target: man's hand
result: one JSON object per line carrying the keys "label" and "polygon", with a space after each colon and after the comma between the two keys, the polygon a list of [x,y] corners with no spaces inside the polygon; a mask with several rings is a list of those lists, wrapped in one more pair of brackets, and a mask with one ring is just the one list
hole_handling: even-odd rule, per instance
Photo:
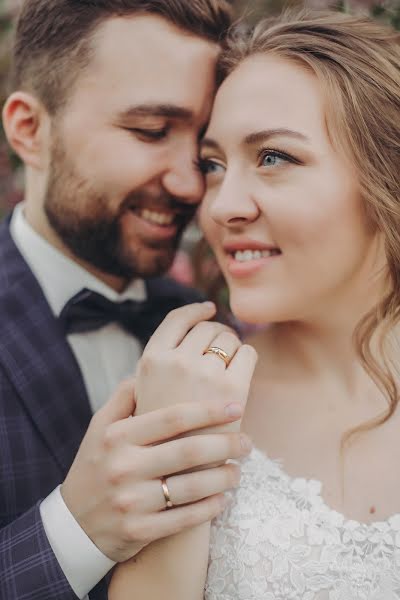
{"label": "man's hand", "polygon": [[[223,493],[239,483],[239,469],[231,464],[199,472],[173,475],[208,463],[221,462],[246,455],[251,447],[246,437],[236,433],[193,436],[164,442],[193,430],[231,422],[241,417],[242,408],[229,401],[215,403],[212,399],[197,403],[185,403],[175,405],[137,417],[129,417],[134,409],[134,381],[123,384],[106,406],[94,416],[74,462],[61,490],[67,506],[87,535],[104,554],[116,562],[122,562],[135,555],[150,542],[211,520],[225,508]],[[168,474],[168,486],[175,508],[165,512],[165,501],[160,479]]]}

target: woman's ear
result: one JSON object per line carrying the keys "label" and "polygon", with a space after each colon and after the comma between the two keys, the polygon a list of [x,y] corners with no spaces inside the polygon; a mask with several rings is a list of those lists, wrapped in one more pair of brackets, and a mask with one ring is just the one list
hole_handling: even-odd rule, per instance
{"label": "woman's ear", "polygon": [[18,91],[10,95],[5,104],[3,110],[3,125],[9,143],[17,154],[26,165],[40,170],[46,167],[47,162],[49,137],[49,116],[47,112],[40,101],[32,95],[24,92]]}

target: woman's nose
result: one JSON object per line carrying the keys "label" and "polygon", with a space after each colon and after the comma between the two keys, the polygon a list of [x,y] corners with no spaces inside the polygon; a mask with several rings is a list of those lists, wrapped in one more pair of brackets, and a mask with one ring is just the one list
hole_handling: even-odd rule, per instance
{"label": "woman's nose", "polygon": [[209,216],[219,225],[227,227],[235,227],[255,221],[259,215],[259,209],[251,193],[251,190],[248,184],[243,178],[231,176],[227,172],[223,181],[218,189],[214,192],[207,193],[205,202],[208,206]]}

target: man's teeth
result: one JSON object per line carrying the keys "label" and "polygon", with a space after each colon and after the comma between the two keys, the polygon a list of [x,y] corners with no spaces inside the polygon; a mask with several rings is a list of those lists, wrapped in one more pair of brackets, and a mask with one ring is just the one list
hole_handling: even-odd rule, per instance
{"label": "man's teeth", "polygon": [[143,209],[140,213],[140,216],[147,221],[154,223],[158,225],[162,225],[166,226],[171,225],[174,221],[175,215],[153,211],[147,209]]}
{"label": "man's teeth", "polygon": [[276,255],[279,253],[277,250],[262,250],[264,251],[256,250],[245,250],[243,251],[237,251],[233,253],[233,256],[236,261],[243,262],[265,258]]}

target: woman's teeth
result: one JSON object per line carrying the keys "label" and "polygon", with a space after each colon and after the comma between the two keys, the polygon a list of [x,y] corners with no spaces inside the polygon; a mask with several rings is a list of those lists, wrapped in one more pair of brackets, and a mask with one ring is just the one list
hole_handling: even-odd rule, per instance
{"label": "woman's teeth", "polygon": [[173,224],[175,218],[175,214],[170,214],[143,209],[140,213],[140,217],[149,222],[155,224],[164,226],[168,226]]}
{"label": "woman's teeth", "polygon": [[245,262],[253,260],[258,260],[262,258],[265,258],[279,254],[279,250],[262,250],[264,251],[256,250],[246,250],[242,251],[237,251],[233,253],[233,257],[236,261],[241,262]]}

